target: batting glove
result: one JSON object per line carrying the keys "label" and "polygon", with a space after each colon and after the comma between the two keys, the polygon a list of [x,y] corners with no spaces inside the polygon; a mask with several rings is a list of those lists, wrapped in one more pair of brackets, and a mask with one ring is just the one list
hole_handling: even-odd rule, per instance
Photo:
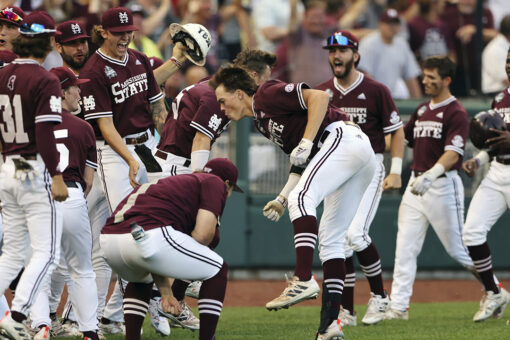
{"label": "batting glove", "polygon": [[280,195],[277,198],[267,203],[263,209],[263,213],[265,217],[274,222],[278,222],[278,221],[281,217],[283,214],[288,203],[286,198]]}
{"label": "batting glove", "polygon": [[414,179],[414,180],[411,185],[411,193],[415,194],[416,195],[423,195],[430,187],[433,181],[430,174],[426,172],[421,175]]}
{"label": "batting glove", "polygon": [[291,164],[298,166],[302,165],[306,163],[311,152],[313,146],[313,142],[307,139],[303,138],[299,143],[293,150],[290,156],[290,160]]}

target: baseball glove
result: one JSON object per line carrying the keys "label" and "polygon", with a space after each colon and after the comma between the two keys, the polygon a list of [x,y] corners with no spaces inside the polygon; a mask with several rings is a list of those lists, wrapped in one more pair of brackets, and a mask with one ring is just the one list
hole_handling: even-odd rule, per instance
{"label": "baseball glove", "polygon": [[146,168],[147,172],[153,173],[158,172],[162,172],[162,168],[161,167],[152,154],[151,150],[146,146],[142,144],[138,144],[140,145],[135,145],[135,151],[141,160],[144,164]]}
{"label": "baseball glove", "polygon": [[191,59],[196,62],[200,62],[204,57],[197,42],[195,40],[190,34],[184,31],[179,31],[173,36],[172,41],[175,43],[180,42],[187,47],[187,53]]}
{"label": "baseball glove", "polygon": [[470,123],[470,129],[469,136],[473,145],[479,149],[486,149],[492,146],[486,143],[487,139],[499,136],[497,134],[489,129],[506,130],[506,125],[503,119],[499,113],[493,110],[488,110],[486,111],[482,111],[474,116]]}

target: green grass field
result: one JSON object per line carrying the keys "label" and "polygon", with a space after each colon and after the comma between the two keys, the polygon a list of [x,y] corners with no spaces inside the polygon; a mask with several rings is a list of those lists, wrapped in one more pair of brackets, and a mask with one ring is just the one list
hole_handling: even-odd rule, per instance
{"label": "green grass field", "polygon": [[[401,320],[387,321],[374,326],[361,326],[361,320],[367,306],[357,306],[358,320],[358,327],[344,327],[345,339],[421,339],[454,340],[465,339],[498,340],[510,339],[510,308],[506,310],[501,320],[491,319],[482,323],[473,323],[472,318],[478,307],[478,302],[464,302],[460,303],[431,303],[413,304],[410,313],[410,321]],[[216,336],[218,340],[270,339],[293,340],[313,340],[318,325],[319,307],[304,307],[296,306],[289,309],[276,312],[270,312],[261,307],[228,307],[223,310]],[[169,339],[189,340],[198,338],[198,333],[180,329],[173,329]],[[155,333],[147,316],[142,339],[155,339],[162,340],[162,337]],[[119,336],[108,336],[107,340],[119,340],[124,338]],[[195,308],[194,313],[198,315]]]}

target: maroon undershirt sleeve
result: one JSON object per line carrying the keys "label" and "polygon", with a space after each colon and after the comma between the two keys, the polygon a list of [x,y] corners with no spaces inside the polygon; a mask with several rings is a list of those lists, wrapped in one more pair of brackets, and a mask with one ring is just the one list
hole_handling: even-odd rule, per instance
{"label": "maroon undershirt sleeve", "polygon": [[36,124],[36,144],[39,152],[49,172],[52,177],[61,173],[57,168],[59,161],[60,155],[56,147],[56,143],[54,135],[54,130],[55,122],[41,122]]}

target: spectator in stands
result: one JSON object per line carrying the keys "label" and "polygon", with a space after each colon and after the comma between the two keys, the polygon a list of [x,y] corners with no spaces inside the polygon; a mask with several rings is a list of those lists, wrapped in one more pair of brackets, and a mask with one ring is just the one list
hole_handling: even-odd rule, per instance
{"label": "spectator in stands", "polygon": [[491,40],[485,48],[482,55],[482,92],[492,96],[510,86],[510,82],[508,79],[505,69],[506,61],[510,44],[510,15],[506,15],[502,20],[500,26],[500,33],[495,38]]}
{"label": "spectator in stands", "polygon": [[509,1],[507,0],[487,0],[486,2],[488,7],[493,15],[494,21],[494,27],[500,27],[501,22],[504,17],[509,14],[510,14],[510,8]]}
{"label": "spectator in stands", "polygon": [[418,80],[421,71],[407,41],[402,38],[397,36],[401,28],[398,12],[394,9],[388,9],[381,14],[378,30],[360,41],[359,51],[362,56],[358,68],[369,75],[376,80],[384,84],[389,88],[393,98],[397,99],[418,98],[422,97],[422,92]]}
{"label": "spectator in stands", "polygon": [[322,51],[322,47],[326,38],[336,31],[336,25],[332,27],[326,25],[326,3],[321,0],[310,0],[306,2],[304,15],[301,23],[298,17],[298,2],[301,0],[290,0],[291,12],[289,26],[289,35],[277,49],[277,64],[273,71],[273,75],[277,78],[287,82],[304,82],[313,88],[330,78],[331,73],[328,62],[328,56]]}
{"label": "spectator in stands", "polygon": [[149,57],[156,57],[162,59],[161,53],[155,42],[151,40],[148,36],[144,34],[143,29],[143,22],[145,17],[145,13],[142,7],[138,4],[134,4],[129,7],[133,15],[133,25],[139,29],[133,32],[133,39],[128,48],[136,49],[144,53]]}
{"label": "spectator in stands", "polygon": [[[448,3],[442,16],[442,20],[448,25],[450,37],[454,42],[457,64],[456,75],[450,87],[453,95],[458,96],[466,96],[475,94],[480,81],[479,70],[476,63],[476,58],[474,37],[476,32],[475,20],[476,0],[458,0],[458,3]],[[489,9],[485,8],[482,15],[483,29],[483,37],[485,44],[496,36],[498,32],[494,28],[494,23],[492,14]]]}
{"label": "spectator in stands", "polygon": [[431,56],[449,56],[453,61],[455,56],[453,42],[448,32],[448,26],[440,19],[440,15],[444,9],[444,0],[418,0],[419,10],[419,15],[412,19],[408,24],[410,46],[418,61],[420,62]]}

